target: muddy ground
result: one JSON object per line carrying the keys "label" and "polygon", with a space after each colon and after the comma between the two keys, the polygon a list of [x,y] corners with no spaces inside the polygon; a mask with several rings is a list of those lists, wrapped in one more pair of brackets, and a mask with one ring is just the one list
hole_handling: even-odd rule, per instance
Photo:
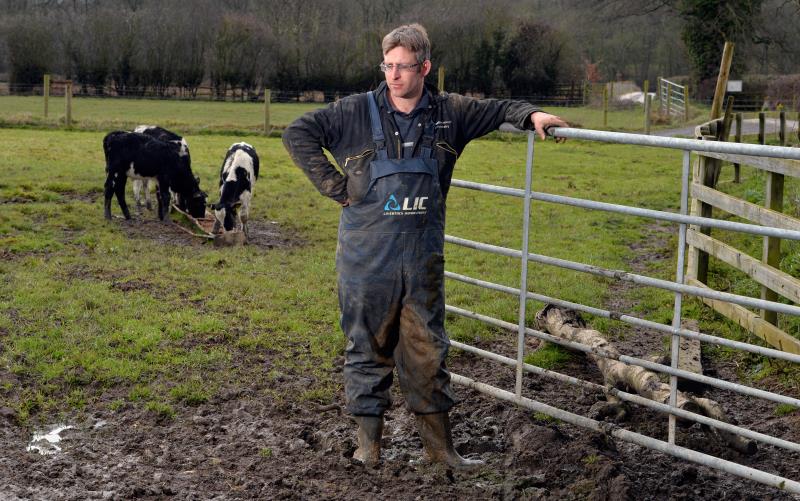
{"label": "muddy ground", "polygon": [[[108,404],[125,396],[112,390],[86,411],[67,416],[60,422],[34,422],[21,427],[11,409],[0,409],[0,499],[82,500],[87,499],[456,499],[795,499],[777,489],[702,467],[521,410],[457,386],[460,403],[452,413],[456,443],[460,453],[485,460],[486,468],[466,474],[416,462],[422,447],[400,393],[395,392],[395,405],[388,415],[384,444],[384,461],[375,468],[366,468],[350,459],[355,448],[355,425],[337,409],[308,401],[296,402],[275,395],[276,386],[282,394],[300,393],[316,382],[306,374],[285,374],[276,381],[265,377],[272,364],[269,353],[258,358],[243,352],[233,373],[248,384],[232,383],[204,405],[177,407],[177,415],[170,420],[129,404],[111,411]],[[757,454],[745,457],[708,438],[697,425],[678,431],[678,444],[794,479],[800,479],[800,455],[760,444]],[[724,402],[724,407],[744,426],[799,442],[800,438],[800,412],[776,418],[773,404],[711,389],[705,395]],[[534,376],[525,376],[525,395],[584,416],[602,396]],[[510,390],[514,387],[514,371],[464,353],[454,353],[450,361],[451,371]],[[666,417],[641,408],[633,408],[625,428],[666,440]],[[661,334],[632,330],[619,345],[622,351],[639,357],[662,351]],[[74,427],[61,432],[60,452],[47,455],[26,451],[34,431],[61,424]],[[252,228],[251,245],[268,246],[291,245],[293,239],[266,222]],[[127,225],[131,237],[157,233],[174,244],[204,245],[181,230],[148,232],[140,225]],[[600,373],[578,354],[560,371],[601,384]],[[513,357],[515,334],[480,346]],[[708,370],[727,380],[736,379],[736,367],[706,361]],[[636,250],[633,268],[646,262],[641,254],[652,249]],[[0,380],[13,382],[14,376],[0,367]],[[624,291],[612,288],[612,297],[623,297]],[[341,359],[332,376],[341,377]],[[608,306],[625,307],[619,300]]]}

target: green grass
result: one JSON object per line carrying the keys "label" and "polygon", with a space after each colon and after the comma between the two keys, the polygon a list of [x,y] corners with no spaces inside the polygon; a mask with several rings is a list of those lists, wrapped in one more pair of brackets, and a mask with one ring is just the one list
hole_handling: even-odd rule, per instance
{"label": "green grass", "polygon": [[541,346],[530,354],[526,355],[524,361],[529,364],[545,369],[552,370],[556,370],[564,366],[568,361],[572,359],[572,353],[557,344],[543,342]]}
{"label": "green grass", "polygon": [[[184,407],[207,402],[225,385],[247,386],[261,380],[272,398],[329,402],[341,395],[341,380],[333,368],[346,343],[339,329],[334,257],[339,208],[321,197],[292,163],[277,137],[250,135],[229,136],[233,130],[259,128],[259,106],[239,103],[188,103],[133,101],[129,110],[100,109],[118,100],[77,100],[78,106],[98,105],[92,115],[75,112],[83,131],[0,128],[0,405],[16,408],[22,420],[59,410],[104,405],[113,411],[133,404],[168,419]],[[244,140],[254,145],[262,158],[263,174],[255,188],[251,220],[274,222],[299,245],[271,248],[172,247],[142,233],[130,237],[122,220],[105,221],[102,216],[103,159],[101,141],[106,129],[152,122],[184,132],[192,148],[193,168],[210,194],[225,152],[232,142]],[[546,192],[659,209],[678,210],[680,152],[571,141],[559,146],[549,141],[536,145],[534,188]],[[631,244],[646,238],[645,220],[536,202],[532,207],[531,252],[625,270]],[[448,199],[448,234],[520,249],[522,210],[521,200],[453,188]],[[526,142],[499,135],[470,144],[460,160],[454,177],[510,187],[523,187]],[[534,264],[530,267],[527,286],[531,291],[603,308],[609,284],[606,279]],[[446,245],[447,270],[518,288],[520,273],[518,260]],[[447,303],[516,323],[518,302],[514,297],[448,280]],[[447,325],[450,336],[464,342],[510,335],[478,322],[448,314]],[[660,321],[669,321],[670,294],[636,291],[631,299],[644,305],[638,313]],[[314,384],[299,395],[287,393],[283,382],[302,374],[313,378]],[[705,326],[742,338],[741,330],[711,316]],[[657,277],[672,278],[675,264],[658,262],[651,267]],[[16,99],[0,98],[0,118],[19,112],[4,106]],[[540,304],[530,303],[527,320],[531,326]],[[302,111],[299,107],[288,107],[285,123]],[[786,267],[796,271],[800,264],[788,257]],[[691,313],[702,318],[705,310],[695,309]],[[596,326],[611,322],[595,319]]]}
{"label": "green grass", "polygon": [[[142,99],[101,98],[74,98],[72,102],[72,128],[93,131],[129,130],[140,124],[156,124],[183,134],[204,134],[213,133],[236,134],[258,134],[263,131],[264,117],[264,104],[251,102],[222,102],[202,100],[193,101]],[[44,118],[44,99],[40,96],[0,96],[0,126],[47,128],[62,128],[65,123],[65,102],[63,97],[51,97],[49,101],[48,116]],[[608,110],[608,126],[604,126],[602,108],[585,106],[568,108],[546,107],[545,111],[561,116],[576,126],[584,128],[637,132],[643,130],[643,109],[639,106]],[[270,103],[270,124],[280,130],[304,113],[326,105],[319,103]],[[707,114],[706,109],[693,107],[690,120],[699,123]],[[652,123],[653,130],[682,126],[677,120],[672,123]]]}
{"label": "green grass", "polygon": [[[77,129],[108,131],[119,129],[129,130],[140,124],[156,124],[183,134],[198,134],[211,132],[240,133],[258,133],[263,131],[264,117],[264,103],[236,102],[220,102],[203,100],[191,101],[140,99],[94,98],[74,98],[72,104],[72,115],[73,127]],[[42,97],[2,96],[0,100],[0,125],[47,127],[62,127],[65,119],[65,103],[63,97],[50,97],[48,117],[44,118],[44,102]],[[272,103],[270,109],[270,122],[272,126],[282,128],[304,113],[325,105],[314,103]]]}

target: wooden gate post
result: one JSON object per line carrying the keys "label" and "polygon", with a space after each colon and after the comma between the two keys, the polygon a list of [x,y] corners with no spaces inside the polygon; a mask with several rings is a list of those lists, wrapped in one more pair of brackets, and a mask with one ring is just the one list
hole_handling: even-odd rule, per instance
{"label": "wooden gate post", "polygon": [[734,43],[726,41],[724,45],[722,58],[711,111],[711,119],[715,119],[722,116],[722,109],[724,97],[726,92],[727,86],[733,54]]}
{"label": "wooden gate post", "polygon": [[652,103],[652,96],[646,93],[645,98],[645,118],[644,116],[645,134],[650,135],[651,130],[650,115]]}
{"label": "wooden gate post", "polygon": [[759,112],[758,117],[759,122],[758,143],[764,145],[766,140],[765,127],[765,112]]}
{"label": "wooden gate post", "polygon": [[608,104],[609,98],[608,85],[606,84],[603,88],[603,122],[604,128],[608,128]]}
{"label": "wooden gate post", "polygon": [[688,122],[689,120],[689,100],[688,83],[684,88],[684,122]]}
{"label": "wooden gate post", "polygon": [[438,71],[438,89],[440,92],[444,92],[444,88],[445,70],[444,66],[439,66]]}

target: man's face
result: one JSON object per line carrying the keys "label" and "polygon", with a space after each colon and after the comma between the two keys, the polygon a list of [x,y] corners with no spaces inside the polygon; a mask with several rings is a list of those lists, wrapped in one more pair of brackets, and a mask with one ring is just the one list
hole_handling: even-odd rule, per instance
{"label": "man's face", "polygon": [[398,70],[397,64],[407,64],[412,65],[417,63],[417,58],[415,53],[403,47],[398,46],[384,54],[384,63],[388,65],[395,65],[393,69],[385,73],[386,80],[392,97],[403,99],[411,99],[421,96],[425,77],[430,71],[431,63],[427,60],[408,70]]}

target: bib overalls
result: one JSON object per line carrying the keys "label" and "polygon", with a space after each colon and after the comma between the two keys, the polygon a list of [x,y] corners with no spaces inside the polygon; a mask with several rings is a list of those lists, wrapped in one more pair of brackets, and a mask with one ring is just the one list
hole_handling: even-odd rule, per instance
{"label": "bib overalls", "polygon": [[369,91],[368,98],[373,139],[376,145],[376,157],[370,164],[370,181],[364,198],[343,209],[339,229],[337,253],[338,287],[342,329],[347,337],[344,372],[347,410],[353,415],[380,416],[391,404],[389,391],[395,366],[409,409],[418,414],[447,412],[455,402],[444,360],[450,344],[444,329],[444,241],[445,203],[440,186],[437,162],[433,156],[434,126],[426,119],[418,156],[389,160],[375,96]]}

